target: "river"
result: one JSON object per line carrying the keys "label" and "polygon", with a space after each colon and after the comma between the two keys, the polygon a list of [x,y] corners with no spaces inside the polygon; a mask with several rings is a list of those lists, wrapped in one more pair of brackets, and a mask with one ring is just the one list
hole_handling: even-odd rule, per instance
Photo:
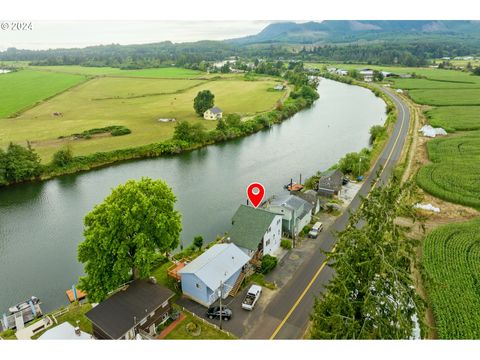
{"label": "river", "polygon": [[248,137],[174,156],[134,161],[74,175],[65,176],[42,182],[31,183],[0,189],[0,314],[11,306],[35,294],[43,301],[43,310],[50,311],[67,303],[65,292],[83,273],[83,266],[77,260],[77,247],[83,238],[83,217],[110,193],[112,188],[131,179],[138,179],[143,176],[164,179],[172,188],[178,199],[177,208],[183,215],[182,243],[187,246],[196,235],[202,235],[207,242],[229,229],[230,221],[239,204],[246,202],[245,188],[253,181],[261,182],[266,187],[266,196],[283,192],[283,185],[294,179],[310,176],[318,170],[326,170],[348,152],[357,151],[368,145],[370,127],[385,122],[385,103],[364,88],[322,79],[319,86],[320,99],[310,108],[300,112],[281,124]]}

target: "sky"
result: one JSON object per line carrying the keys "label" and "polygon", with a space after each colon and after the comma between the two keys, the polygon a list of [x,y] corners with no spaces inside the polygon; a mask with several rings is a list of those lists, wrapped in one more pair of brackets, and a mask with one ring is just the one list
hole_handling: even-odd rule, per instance
{"label": "sky", "polygon": [[105,21],[93,20],[89,21],[32,21],[32,30],[20,31],[0,31],[0,52],[12,46],[21,49],[40,49],[81,47],[104,44],[137,44],[157,42],[168,40],[175,42],[185,42],[203,40],[222,40],[256,34],[273,21],[151,21],[147,20],[135,21],[130,20],[122,21],[115,20]]}

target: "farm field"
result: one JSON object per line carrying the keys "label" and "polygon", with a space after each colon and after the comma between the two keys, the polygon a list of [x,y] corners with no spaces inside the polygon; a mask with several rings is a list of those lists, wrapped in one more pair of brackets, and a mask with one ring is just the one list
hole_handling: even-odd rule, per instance
{"label": "farm field", "polygon": [[420,169],[417,175],[417,183],[425,190],[435,196],[456,203],[480,209],[480,131],[461,133],[445,138],[437,138],[427,143],[428,154],[430,159],[433,163],[425,166]]}
{"label": "farm field", "polygon": [[207,74],[200,71],[188,69],[172,67],[164,68],[156,68],[133,70],[123,70],[118,68],[106,67],[88,67],[72,65],[67,65],[65,66],[28,66],[29,69],[33,69],[39,71],[63,73],[80,74],[84,75],[97,76],[101,75],[118,76],[145,77],[172,78],[188,78],[205,76]]}
{"label": "farm field", "polygon": [[39,102],[86,80],[85,76],[69,74],[65,74],[41,72],[29,70],[22,70],[22,71],[0,74],[0,119],[10,116],[22,110]]}
{"label": "farm field", "polygon": [[478,286],[480,279],[480,220],[478,219],[466,223],[445,225],[432,231],[425,239],[423,249],[424,278],[432,305],[439,337],[443,339],[480,339],[480,333],[480,294],[478,290]]}
{"label": "farm field", "polygon": [[476,130],[480,129],[480,106],[443,106],[441,107],[434,108],[426,112],[430,124],[435,127],[442,127],[449,132],[471,130]]}
{"label": "farm field", "polygon": [[[208,89],[215,94],[215,103],[226,113],[237,113],[244,117],[271,110],[287,91],[276,92],[266,91],[275,85],[276,81],[270,78],[260,78],[255,81],[246,81],[240,76],[209,79],[164,78],[118,77],[103,76],[95,77],[28,110],[15,118],[1,119],[0,136],[0,146],[4,147],[11,141],[25,145],[28,140],[39,154],[44,162],[50,161],[53,153],[67,144],[72,148],[74,155],[83,155],[99,151],[106,151],[158,142],[171,138],[174,130],[175,122],[163,123],[158,121],[159,118],[173,118],[194,123],[202,123],[208,129],[214,128],[216,123],[197,116],[193,108],[193,99],[200,90]],[[119,124],[128,128],[133,132],[127,135],[114,137],[103,134],[87,139],[58,139],[91,129],[105,127]],[[64,76],[80,76],[45,71],[41,74]],[[24,70],[14,74],[19,75],[24,71],[32,70]]]}
{"label": "farm field", "polygon": [[409,91],[409,95],[416,103],[435,106],[447,106],[451,105],[462,106],[480,105],[480,88],[469,88],[461,89],[452,87],[451,88],[443,89],[417,89]]}

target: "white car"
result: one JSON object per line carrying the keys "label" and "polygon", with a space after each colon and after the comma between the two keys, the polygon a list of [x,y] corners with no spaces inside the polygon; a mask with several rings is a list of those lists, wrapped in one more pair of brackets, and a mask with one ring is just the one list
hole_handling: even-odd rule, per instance
{"label": "white car", "polygon": [[246,310],[253,310],[254,307],[260,296],[262,292],[262,287],[258,285],[252,285],[248,291],[244,300],[242,303],[242,308]]}

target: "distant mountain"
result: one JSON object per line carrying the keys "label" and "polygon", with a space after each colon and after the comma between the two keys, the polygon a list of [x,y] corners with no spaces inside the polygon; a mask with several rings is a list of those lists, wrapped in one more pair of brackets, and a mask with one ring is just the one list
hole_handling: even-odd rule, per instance
{"label": "distant mountain", "polygon": [[373,40],[404,35],[413,35],[417,37],[446,34],[450,36],[464,36],[468,34],[480,35],[480,21],[466,21],[423,20],[328,20],[321,22],[307,22],[303,23],[287,22],[272,23],[255,35],[234,39],[227,40],[228,43],[240,45],[263,43],[294,43],[307,44],[327,42],[350,42],[358,40]]}

